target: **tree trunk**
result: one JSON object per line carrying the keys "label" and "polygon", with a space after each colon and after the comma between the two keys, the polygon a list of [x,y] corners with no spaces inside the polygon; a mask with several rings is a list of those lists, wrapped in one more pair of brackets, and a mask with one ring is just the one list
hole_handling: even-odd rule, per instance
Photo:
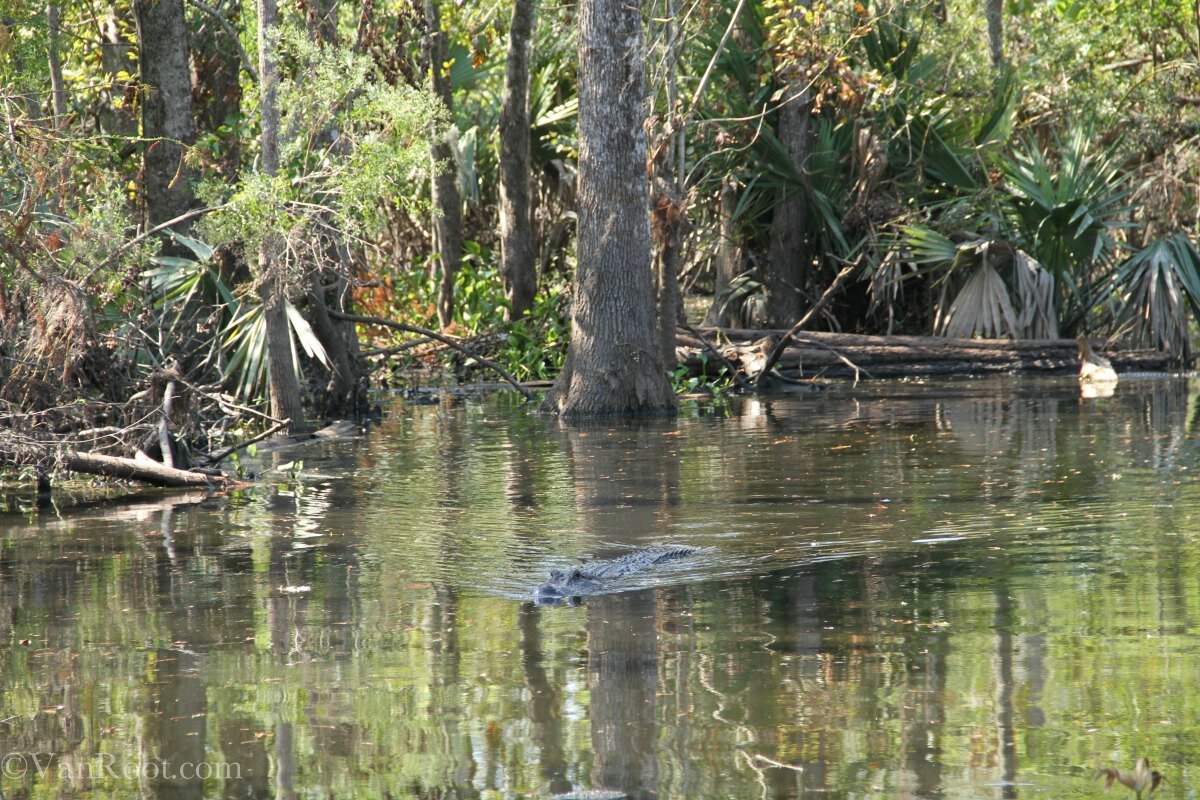
{"label": "tree trunk", "polygon": [[[183,164],[185,148],[194,142],[196,133],[192,104],[188,33],[185,22],[183,0],[135,0],[134,7],[138,31],[140,75],[144,89],[142,104],[142,137],[146,142],[143,182],[148,228],[184,214],[194,206],[192,171]],[[175,227],[180,233],[185,232],[190,225],[185,223]]]}
{"label": "tree trunk", "polygon": [[51,80],[51,96],[54,128],[59,129],[65,124],[67,113],[67,98],[64,86],[61,60],[59,54],[60,14],[59,7],[55,4],[49,4],[46,9],[46,15],[49,39],[48,46],[50,81]]}
{"label": "tree trunk", "polygon": [[679,288],[678,274],[682,241],[682,198],[678,196],[670,180],[669,170],[665,170],[666,175],[655,178],[652,199],[653,210],[652,217],[654,238],[657,246],[654,261],[654,289],[657,302],[657,309],[660,349],[664,370],[669,373],[674,371],[676,364],[676,330],[681,319],[682,306]]}
{"label": "tree trunk", "polygon": [[[269,390],[272,413],[276,418],[290,420],[286,433],[294,435],[307,429],[301,398],[301,389],[294,366],[291,337],[286,308],[288,285],[281,244],[276,233],[265,237],[259,249],[259,291],[263,302],[269,376]],[[277,175],[279,168],[278,58],[277,54],[278,26],[276,0],[258,0],[259,28],[258,34],[261,124],[261,170],[268,175]]]}
{"label": "tree trunk", "polygon": [[678,279],[683,239],[683,218],[686,196],[686,161],[685,122],[678,104],[676,73],[678,66],[679,42],[676,0],[668,0],[664,60],[666,64],[666,121],[661,156],[652,159],[652,223],[655,242],[657,246],[654,264],[654,281],[658,313],[660,349],[666,373],[673,373],[676,365],[675,334],[679,322],[685,322]]}
{"label": "tree trunk", "polygon": [[807,214],[807,192],[811,105],[806,90],[801,96],[784,106],[780,112],[778,136],[802,177],[802,185],[784,191],[774,210],[765,278],[767,326],[788,327],[800,316],[802,305],[801,290],[810,259],[805,237]]}
{"label": "tree trunk", "polygon": [[100,68],[103,74],[97,77],[97,83],[109,87],[99,91],[105,99],[99,110],[100,128],[104,133],[129,139],[136,138],[138,130],[137,122],[131,111],[136,90],[136,78],[118,79],[118,75],[129,68],[131,52],[135,49],[127,31],[135,27],[130,7],[122,3],[111,3],[102,17],[98,20],[101,49]]}
{"label": "tree trunk", "polygon": [[985,0],[985,16],[986,16],[991,63],[993,67],[999,66],[1004,61],[1003,42],[1003,0]]}
{"label": "tree trunk", "polygon": [[[800,175],[800,184],[784,189],[775,208],[770,238],[768,261],[764,278],[767,298],[766,303],[767,325],[788,327],[797,320],[802,312],[802,289],[811,260],[805,237],[809,180],[809,159],[811,148],[811,123],[812,101],[806,78],[802,75],[788,86],[779,115],[777,136]],[[811,6],[811,0],[805,0],[802,4],[806,8]]]}
{"label": "tree trunk", "polygon": [[[439,323],[444,329],[453,323],[454,302],[453,291],[454,278],[460,266],[463,243],[461,199],[457,184],[457,165],[452,136],[455,130],[452,122],[449,135],[436,140],[431,149],[434,174],[432,182],[432,200],[435,212],[434,231],[434,247],[437,253],[441,278],[438,302]],[[428,33],[426,42],[431,89],[453,116],[453,101],[448,69],[449,49],[445,35],[441,28],[439,0],[425,0],[425,10]]]}
{"label": "tree trunk", "polygon": [[734,221],[738,198],[736,181],[728,178],[722,185],[720,194],[719,229],[720,240],[715,267],[715,276],[712,305],[704,321],[704,326],[715,327],[728,327],[730,323],[727,292],[730,285],[741,271],[741,255],[736,227]]}
{"label": "tree trunk", "polygon": [[579,9],[579,188],[577,260],[572,336],[565,367],[547,396],[544,407],[568,417],[674,412],[675,400],[662,365],[651,277],[651,247],[647,184],[643,57],[640,6],[620,0],[582,0]]}
{"label": "tree trunk", "polygon": [[506,313],[509,319],[519,318],[527,313],[533,305],[537,282],[530,181],[531,170],[529,97],[531,44],[534,15],[534,0],[515,0],[511,26],[499,129],[500,145],[500,203],[501,275],[509,308]]}
{"label": "tree trunk", "polygon": [[338,0],[309,0],[303,4],[306,25],[310,38],[317,42],[325,44],[336,44],[338,37],[337,27],[338,19]]}

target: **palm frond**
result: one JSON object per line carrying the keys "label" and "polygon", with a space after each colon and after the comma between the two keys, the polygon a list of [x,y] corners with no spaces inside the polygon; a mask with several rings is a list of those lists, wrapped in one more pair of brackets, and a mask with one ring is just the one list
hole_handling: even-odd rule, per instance
{"label": "palm frond", "polygon": [[1006,332],[1018,339],[1019,326],[1004,281],[988,261],[984,260],[967,281],[942,318],[939,335],[954,338],[969,338],[977,335],[987,338],[1001,338]]}
{"label": "palm frond", "polygon": [[1060,335],[1054,306],[1055,286],[1054,277],[1034,259],[1022,250],[1015,249],[1012,255],[1018,312],[1017,323],[1021,338],[1046,339],[1057,339]]}
{"label": "palm frond", "polygon": [[1179,233],[1156,241],[1137,252],[1117,267],[1113,279],[1113,292],[1119,298],[1120,306],[1117,317],[1118,329],[1126,331],[1135,343],[1151,346],[1169,353],[1175,358],[1186,362],[1190,357],[1189,311],[1194,314],[1200,312],[1200,254],[1185,234]]}

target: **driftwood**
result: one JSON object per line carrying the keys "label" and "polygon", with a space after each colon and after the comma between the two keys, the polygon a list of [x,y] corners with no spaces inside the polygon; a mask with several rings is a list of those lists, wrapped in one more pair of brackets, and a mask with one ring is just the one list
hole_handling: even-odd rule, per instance
{"label": "driftwood", "polygon": [[[875,336],[821,332],[793,333],[793,340],[783,351],[775,367],[805,377],[854,377],[855,369],[874,377],[890,377],[1029,372],[1078,372],[1080,363],[1075,339],[1018,341],[904,336]],[[714,344],[724,357],[754,377],[765,367],[767,356],[786,331],[709,328],[692,333],[681,331],[676,335],[679,361],[697,373],[721,368],[702,356]],[[1158,351],[1111,348],[1105,354],[1118,371],[1167,371],[1171,366],[1167,355]]]}
{"label": "driftwood", "polygon": [[68,451],[63,454],[63,465],[72,471],[128,480],[135,480],[157,486],[170,487],[196,487],[223,488],[235,482],[225,476],[218,474],[209,474],[177,469],[149,459],[132,459],[75,451]]}

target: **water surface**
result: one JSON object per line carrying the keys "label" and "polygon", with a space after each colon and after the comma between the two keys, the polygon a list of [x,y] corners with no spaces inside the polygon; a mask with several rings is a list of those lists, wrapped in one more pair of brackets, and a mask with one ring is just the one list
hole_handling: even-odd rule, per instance
{"label": "water surface", "polygon": [[[502,397],[447,397],[435,406],[394,406],[370,436],[274,455],[274,463],[304,459],[299,478],[277,470],[262,490],[231,498],[167,495],[31,517],[0,516],[0,703],[0,785],[7,797],[154,798],[523,798],[602,788],[641,798],[1083,798],[1100,794],[1092,772],[1147,756],[1168,776],[1163,796],[1191,797],[1200,750],[1200,500],[1195,388],[1184,381],[1127,381],[1111,399],[1082,400],[1072,380],[994,380],[945,383],[878,383],[808,395],[691,405],[671,421],[566,427]],[[664,542],[702,546],[698,557],[635,577],[578,607],[536,608],[529,595],[551,568]]]}

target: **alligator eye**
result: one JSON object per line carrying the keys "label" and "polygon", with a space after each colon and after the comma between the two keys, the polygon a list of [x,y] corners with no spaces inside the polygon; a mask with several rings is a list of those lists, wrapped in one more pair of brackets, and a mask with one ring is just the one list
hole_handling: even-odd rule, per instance
{"label": "alligator eye", "polygon": [[571,580],[582,580],[583,576],[581,571],[579,569],[575,569],[572,573]]}

